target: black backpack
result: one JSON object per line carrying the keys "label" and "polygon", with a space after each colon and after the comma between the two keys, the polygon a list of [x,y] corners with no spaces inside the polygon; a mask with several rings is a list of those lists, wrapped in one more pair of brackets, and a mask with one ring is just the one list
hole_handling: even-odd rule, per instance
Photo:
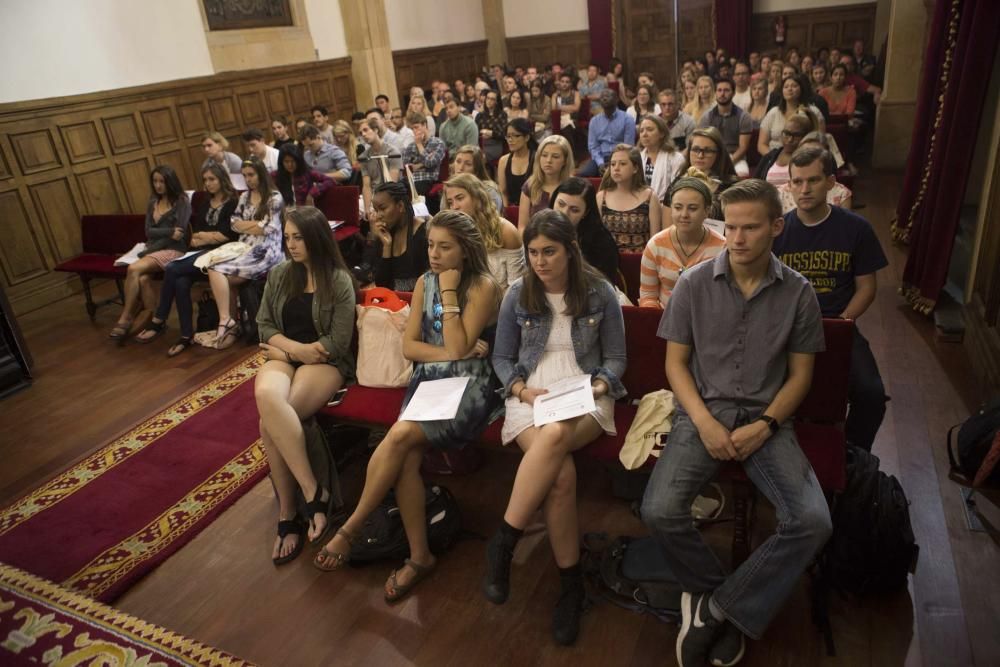
{"label": "black backpack", "polygon": [[[960,425],[953,426],[947,433],[948,453],[952,472],[964,478],[968,483],[972,482],[980,470],[1000,431],[1000,398],[986,405]],[[993,483],[1000,483],[1000,468],[995,459],[991,459],[992,470],[985,470],[986,481]],[[957,450],[953,447],[952,434],[957,427],[958,431],[956,442]]]}
{"label": "black backpack", "polygon": [[635,538],[624,536],[613,539],[602,533],[587,533],[583,539],[584,553],[582,563],[585,574],[592,582],[593,588],[601,597],[618,606],[641,613],[647,613],[667,623],[677,623],[680,618],[680,601],[683,590],[673,574],[663,555],[662,548],[653,537]]}
{"label": "black backpack", "polygon": [[[350,558],[351,564],[364,563],[385,559],[400,560],[409,556],[409,548],[395,496],[391,491],[384,500],[366,520],[358,538],[351,548]],[[445,487],[437,485],[426,485],[426,517],[428,524],[428,540],[431,551],[439,556],[449,549],[462,532],[462,520],[458,505],[450,491]]]}
{"label": "black backpack", "polygon": [[218,308],[210,290],[205,290],[197,303],[197,315],[195,328],[197,332],[213,331],[218,327],[219,319]]}
{"label": "black backpack", "polygon": [[879,470],[879,459],[862,448],[847,447],[847,483],[844,492],[838,497],[832,516],[833,534],[820,557],[821,572],[829,586],[840,591],[859,594],[890,592],[906,586],[908,574],[914,572],[919,552],[912,530],[909,513],[909,504],[901,486],[896,478]]}
{"label": "black backpack", "polygon": [[266,278],[247,281],[239,286],[239,306],[243,337],[245,342],[250,345],[255,345],[259,343],[259,333],[256,319],[263,295]]}

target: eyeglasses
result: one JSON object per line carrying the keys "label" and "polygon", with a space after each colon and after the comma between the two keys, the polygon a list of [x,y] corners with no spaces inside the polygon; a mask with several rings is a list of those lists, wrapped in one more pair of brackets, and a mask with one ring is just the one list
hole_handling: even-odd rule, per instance
{"label": "eyeglasses", "polygon": [[786,130],[782,130],[781,135],[784,138],[801,138],[805,136],[805,133],[796,133]]}
{"label": "eyeglasses", "polygon": [[690,150],[691,153],[695,155],[702,156],[717,154],[719,152],[718,149],[710,147],[692,147]]}

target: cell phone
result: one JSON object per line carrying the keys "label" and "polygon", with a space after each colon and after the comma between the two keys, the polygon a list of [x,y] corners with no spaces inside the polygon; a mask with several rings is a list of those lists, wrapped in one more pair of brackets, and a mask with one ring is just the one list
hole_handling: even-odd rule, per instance
{"label": "cell phone", "polygon": [[342,388],[333,394],[333,396],[329,399],[327,403],[327,407],[333,407],[337,406],[341,404],[345,397],[347,392],[347,388]]}

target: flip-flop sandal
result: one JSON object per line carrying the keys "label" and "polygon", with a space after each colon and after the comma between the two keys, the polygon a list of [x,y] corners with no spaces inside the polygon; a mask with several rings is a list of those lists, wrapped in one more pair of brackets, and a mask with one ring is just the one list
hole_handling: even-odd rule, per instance
{"label": "flip-flop sandal", "polygon": [[284,556],[277,557],[272,559],[274,565],[279,566],[291,562],[302,553],[304,546],[304,532],[302,523],[296,519],[278,521],[277,534],[283,543],[285,537],[289,535],[298,535],[298,539],[295,546],[292,551]]}
{"label": "flip-flop sandal", "polygon": [[187,349],[193,344],[192,338],[182,337],[169,348],[167,352],[167,357],[175,357]]}
{"label": "flip-flop sandal", "polygon": [[238,339],[240,331],[240,325],[238,321],[230,318],[229,322],[222,327],[223,331],[221,336],[217,335],[215,343],[215,348],[221,350],[231,347]]}
{"label": "flip-flop sandal", "polygon": [[121,339],[127,336],[132,324],[132,320],[124,323],[118,322],[112,329],[109,334],[109,338],[116,340]]}
{"label": "flip-flop sandal", "polygon": [[396,578],[399,570],[394,570],[391,574],[389,580],[392,589],[392,593],[385,593],[384,598],[387,603],[392,604],[398,602],[408,595],[417,584],[431,574],[435,568],[437,563],[427,566],[421,565],[408,558],[404,562],[404,567],[409,566],[414,572],[413,578],[406,584],[402,586],[398,585]]}
{"label": "flip-flop sandal", "polygon": [[[317,514],[324,514],[326,521],[325,526],[322,532],[314,539],[310,540],[310,544],[318,544],[325,540],[329,535],[331,528],[331,516],[333,512],[334,499],[333,494],[325,490],[322,486],[318,486],[313,500],[305,503],[305,514],[309,525],[311,526],[313,522],[313,517]],[[322,501],[322,496],[325,491],[327,494],[327,499]]]}
{"label": "flip-flop sandal", "polygon": [[[140,344],[149,344],[165,332],[167,325],[166,321],[161,322],[152,322],[135,336],[133,340]],[[149,332],[153,335],[145,336],[142,335]]]}
{"label": "flip-flop sandal", "polygon": [[[313,560],[313,565],[318,569],[325,572],[332,572],[341,569],[349,560],[349,554],[328,551],[324,546]],[[344,537],[347,541],[349,545],[353,545],[358,538],[343,528],[336,530],[336,534]],[[334,560],[332,565],[326,565],[326,561],[330,559]]]}

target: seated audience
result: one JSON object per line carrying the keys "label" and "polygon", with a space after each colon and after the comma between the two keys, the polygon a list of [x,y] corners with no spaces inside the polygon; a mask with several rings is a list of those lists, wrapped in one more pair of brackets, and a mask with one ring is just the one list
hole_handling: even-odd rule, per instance
{"label": "seated audience", "polygon": [[552,128],[551,116],[552,102],[549,96],[544,94],[544,87],[540,80],[534,80],[531,85],[528,109],[528,119],[532,125],[534,138],[539,141],[549,134]]}
{"label": "seated audience", "polygon": [[605,170],[612,152],[618,144],[634,145],[636,138],[636,126],[634,121],[624,112],[617,108],[617,98],[614,91],[605,89],[600,98],[603,113],[595,116],[590,121],[587,139],[589,152],[591,159],[580,168],[577,175],[588,177],[600,176]]}
{"label": "seated audience", "polygon": [[[376,130],[382,141],[392,147],[400,154],[405,147],[413,142],[413,136],[411,131],[405,127],[398,131],[388,123],[380,110],[374,107],[368,111],[366,115],[366,120],[370,122],[375,120],[376,126]],[[360,135],[361,129],[358,130]]]}
{"label": "seated audience", "polygon": [[716,103],[715,86],[714,82],[710,76],[702,76],[698,78],[696,85],[697,95],[697,103],[689,109],[686,109],[693,119],[700,121],[704,116]]}
{"label": "seated audience", "polygon": [[816,125],[815,119],[809,116],[809,112],[794,115],[786,120],[784,128],[781,133],[782,147],[771,151],[762,157],[755,170],[754,177],[768,181],[777,187],[788,182],[789,178],[789,167],[792,155],[798,147],[802,138],[815,129]]}
{"label": "seated audience", "polygon": [[[889,264],[870,223],[857,214],[827,203],[827,192],[835,184],[833,159],[829,152],[817,145],[799,149],[792,158],[790,187],[798,206],[784,216],[784,229],[775,241],[774,253],[786,265],[801,272],[813,285],[824,317],[858,320],[873,303],[876,294],[876,272]],[[844,432],[848,444],[870,451],[884,416],[887,398],[877,364],[865,336],[855,327],[849,376],[848,413]]]}
{"label": "seated audience", "polygon": [[444,184],[444,200],[447,209],[461,211],[472,219],[484,241],[490,273],[503,292],[509,285],[523,274],[525,266],[525,260],[521,242],[521,235],[516,226],[502,217],[490,199],[489,190],[478,178],[471,174],[461,174],[453,176]]}
{"label": "seated audience", "polygon": [[384,94],[378,94],[374,99],[375,104],[385,118],[389,117],[391,113],[391,105],[389,97]]}
{"label": "seated audience", "polygon": [[374,280],[375,285],[399,291],[412,291],[418,279],[427,269],[427,238],[423,218],[415,218],[408,186],[401,183],[385,183],[375,189],[372,200],[372,235],[375,241]]}
{"label": "seated audience", "polygon": [[295,559],[304,548],[304,526],[299,517],[296,498],[299,491],[307,501],[305,507],[309,542],[318,543],[328,534],[335,499],[330,489],[322,487],[313,473],[307,453],[303,421],[311,418],[336,391],[354,378],[355,359],[350,347],[354,329],[355,285],[330,231],[325,215],[317,209],[310,207],[289,210],[284,222],[284,246],[290,258],[270,270],[257,317],[262,350],[267,358],[255,377],[255,399],[260,418],[260,433],[278,503],[277,537],[271,552],[272,563],[279,566]]}
{"label": "seated audience", "polygon": [[753,125],[751,117],[742,109],[731,102],[734,89],[733,81],[726,79],[719,79],[715,85],[716,103],[699,121],[699,127],[714,127],[719,130],[738,176],[745,177],[749,176],[749,167],[745,158],[749,148]]}
{"label": "seated audience", "polygon": [[[676,402],[670,440],[655,465],[642,502],[641,514],[683,590],[676,653],[680,665],[736,665],[745,651],[745,635],[758,640],[799,583],[799,578],[832,534],[831,521],[826,499],[809,462],[798,444],[790,419],[811,386],[814,355],[824,349],[821,313],[808,281],[771,255],[772,242],[783,226],[777,193],[773,185],[754,179],[737,183],[723,193],[727,251],[686,271],[679,277],[657,332],[666,342],[666,374]],[[775,509],[778,529],[731,572],[727,572],[691,520],[690,506],[703,486],[714,478],[723,461],[738,461],[757,489]]]}
{"label": "seated audience", "polygon": [[454,450],[476,445],[482,431],[502,412],[498,391],[499,385],[489,361],[501,293],[488,273],[483,240],[471,219],[457,211],[441,211],[430,222],[425,254],[429,255],[431,270],[422,275],[415,286],[403,344],[403,355],[414,362],[413,374],[403,404],[403,412],[422,381],[456,377],[469,378],[455,419],[431,421],[396,421],[369,460],[364,488],[354,512],[315,558],[314,565],[323,570],[338,570],[348,563],[352,544],[357,540],[366,519],[393,488],[409,545],[409,556],[400,569],[393,572],[385,584],[384,599],[391,604],[404,598],[437,564],[429,548],[426,531],[425,487],[419,471],[425,450],[430,447]]}
{"label": "seated audience", "polygon": [[485,98],[485,105],[483,109],[476,117],[475,122],[479,129],[479,135],[482,139],[483,149],[488,162],[496,161],[503,152],[503,138],[508,120],[505,110],[498,101],[498,94],[494,91],[487,91]]}
{"label": "seated audience", "polygon": [[316,127],[306,125],[298,138],[304,149],[303,158],[311,169],[327,175],[339,183],[347,182],[353,174],[351,159],[337,146],[324,140]]}
{"label": "seated audience", "polygon": [[511,120],[516,118],[527,119],[529,115],[528,105],[525,100],[525,94],[518,89],[511,92],[505,108],[508,120]]}
{"label": "seated audience", "polygon": [[537,145],[533,137],[531,124],[527,119],[519,118],[510,121],[507,126],[505,136],[510,151],[501,157],[497,166],[497,175],[504,206],[515,205],[519,202],[522,187],[532,172]]}
{"label": "seated audience", "polygon": [[361,156],[360,163],[362,178],[362,195],[366,214],[371,208],[373,190],[384,183],[398,181],[402,167],[402,156],[400,150],[384,141],[379,132],[380,126],[374,114],[369,114],[368,120],[361,126],[361,136],[367,147]]}
{"label": "seated audience", "polygon": [[390,124],[395,131],[402,134],[403,130],[407,129],[405,123],[405,118],[402,111],[398,106],[392,109],[388,119]]}
{"label": "seated audience", "polygon": [[202,270],[194,265],[196,258],[207,251],[238,238],[238,233],[231,228],[231,217],[237,205],[237,197],[227,171],[219,165],[213,164],[202,171],[203,185],[208,196],[203,199],[191,218],[191,231],[188,248],[198,254],[166,263],[160,293],[159,302],[150,324],[134,338],[138,342],[146,344],[165,332],[170,309],[176,300],[178,318],[180,326],[180,338],[168,349],[167,356],[172,357],[181,353],[192,344],[194,333],[191,291],[193,282],[207,280]]}
{"label": "seated audience", "polygon": [[295,141],[291,135],[291,128],[290,123],[287,117],[283,115],[278,115],[272,118],[271,125],[273,140],[270,145],[274,148],[279,150],[284,144],[295,144]]}
{"label": "seated audience", "polygon": [[699,101],[697,84],[690,77],[690,71],[688,72],[689,77],[682,80],[680,91],[683,102],[682,111],[693,118],[701,118],[691,115],[697,113],[700,105]]}
{"label": "seated audience", "polygon": [[561,73],[558,78],[557,90],[553,93],[551,102],[552,108],[560,110],[561,114],[561,127],[564,129],[572,126],[577,118],[581,105],[581,96],[579,91],[573,88],[572,77],[567,73]]}
{"label": "seated audience", "polygon": [[665,308],[680,275],[686,270],[721,253],[725,245],[725,238],[704,224],[714,200],[706,178],[684,177],[677,180],[671,187],[667,199],[672,225],[653,236],[644,248],[641,264],[639,299],[638,305],[642,307]]}
{"label": "seated audience", "polygon": [[[827,192],[826,197],[827,203],[832,206],[837,206],[848,210],[852,209],[852,191],[839,182],[835,182]],[[799,144],[799,148],[812,145],[830,150],[830,145],[828,139],[829,135],[821,132],[813,131],[804,136]],[[777,187],[782,205],[783,215],[796,208],[796,203],[788,182]]]}
{"label": "seated audience", "polygon": [[439,136],[445,143],[449,152],[453,155],[462,145],[478,144],[478,130],[476,122],[470,117],[464,114],[457,101],[450,97],[443,107],[447,118],[440,127]]}
{"label": "seated audience", "polygon": [[768,92],[769,97],[774,93],[781,90],[783,81],[784,62],[778,60],[772,60],[767,70]]}
{"label": "seated audience", "polygon": [[316,198],[335,185],[334,181],[322,173],[309,168],[297,147],[293,145],[287,145],[279,153],[279,161],[280,166],[277,171],[272,174],[277,190],[281,194],[285,207],[309,205],[314,207]]}
{"label": "seated audience", "polygon": [[318,105],[311,108],[312,122],[319,132],[322,139],[326,142],[332,144],[334,144],[333,127],[329,122],[329,112],[325,106]]}
{"label": "seated audience", "polygon": [[671,139],[666,121],[658,115],[647,115],[641,119],[638,128],[639,142],[645,182],[653,191],[656,201],[663,201],[671,184],[684,164],[684,156]]}
{"label": "seated audience", "polygon": [[242,134],[242,138],[248,150],[248,158],[255,158],[264,163],[270,173],[278,170],[278,149],[268,145],[264,140],[263,132],[256,128],[249,128]]}
{"label": "seated audience", "polygon": [[[352,165],[352,169],[357,169],[356,163],[360,154],[357,134],[352,124],[344,120],[337,120],[333,125],[334,144],[345,154]],[[362,115],[359,126],[364,122],[364,115]]]}
{"label": "seated audience", "polygon": [[822,62],[815,63],[810,71],[810,82],[813,90],[821,94],[824,88],[830,85],[831,81],[827,66]]}
{"label": "seated audience", "polygon": [[241,169],[242,160],[239,156],[226,150],[230,146],[228,141],[220,132],[210,132],[202,139],[202,147],[206,157],[205,161],[202,163],[201,168],[203,170],[213,163],[219,164],[226,168],[230,174],[239,174]]}
{"label": "seated audience", "polygon": [[696,128],[696,121],[680,109],[677,99],[677,95],[673,90],[663,89],[658,95],[661,111],[660,115],[666,123],[669,131],[669,135],[675,146],[680,150],[686,149],[692,131]]}
{"label": "seated audience", "polygon": [[487,170],[484,156],[478,145],[471,144],[460,147],[456,153],[451,166],[451,175],[470,174],[476,177],[486,186],[490,200],[499,212],[504,211],[504,206],[499,185],[492,180]]}
{"label": "seated audience", "polygon": [[870,79],[875,69],[876,60],[873,54],[865,52],[865,45],[863,40],[857,38],[852,45],[852,55],[855,61],[858,72],[865,80]]}
{"label": "seated audience", "polygon": [[752,101],[750,88],[751,78],[751,73],[749,65],[746,62],[738,61],[733,68],[733,74],[734,92],[732,98],[732,103],[745,111],[749,111]]}
{"label": "seated audience", "polygon": [[640,85],[637,90],[634,102],[628,107],[627,112],[630,117],[638,124],[642,117],[646,115],[658,115],[662,112],[660,106],[656,101],[654,88],[650,85]]}
{"label": "seated audience", "polygon": [[155,308],[156,294],[151,282],[153,276],[163,270],[170,262],[184,254],[187,249],[186,236],[190,224],[191,212],[190,202],[174,170],[166,165],[157,165],[150,174],[151,195],[147,204],[145,223],[146,246],[139,254],[139,259],[128,266],[123,289],[124,298],[123,309],[109,336],[123,346],[142,298],[142,302],[146,309]]}
{"label": "seated audience", "polygon": [[410,97],[406,117],[407,119],[410,113],[416,113],[421,114],[425,117],[428,130],[430,136],[436,136],[436,123],[428,106],[423,90],[417,86],[410,89]]}
{"label": "seated audience", "polygon": [[426,117],[416,112],[408,112],[407,117],[407,125],[414,135],[414,142],[405,148],[402,155],[403,166],[411,172],[416,191],[414,195],[426,195],[440,175],[440,167],[447,155],[447,149],[444,142],[433,135]]}
{"label": "seated audience", "polygon": [[568,140],[561,135],[552,135],[543,140],[536,152],[531,175],[522,187],[519,203],[519,214],[518,227],[522,234],[532,216],[539,211],[550,207],[550,198],[553,191],[567,178],[573,173],[574,163],[572,151]]}
{"label": "seated audience", "polygon": [[645,182],[640,151],[633,146],[620,144],[614,149],[609,162],[609,168],[602,179],[597,199],[603,223],[613,235],[620,251],[642,252],[650,237],[660,231],[661,205]]}
{"label": "seated audience", "polygon": [[[586,79],[581,81],[577,87],[581,98],[590,101],[590,106],[591,116],[596,116],[600,114],[602,109],[605,105],[601,100],[603,91],[608,89],[606,78],[600,75],[599,68],[596,64],[591,63],[587,68]],[[617,106],[617,100],[614,105]]]}
{"label": "seated audience", "polygon": [[781,147],[781,133],[784,128],[786,119],[791,117],[800,112],[800,107],[812,112],[818,120],[818,129],[823,131],[824,127],[820,111],[816,106],[811,104],[805,105],[802,101],[810,98],[812,94],[807,80],[803,76],[787,77],[782,84],[782,98],[778,105],[770,109],[761,122],[758,143],[758,151],[762,156],[767,154],[772,149]]}
{"label": "seated audience", "polygon": [[761,123],[768,110],[768,104],[767,83],[763,79],[759,79],[751,83],[750,89],[751,101],[750,106],[745,111],[751,118],[753,129],[759,129]]}
{"label": "seated audience", "polygon": [[714,219],[722,219],[722,211],[719,197],[723,191],[739,180],[722,140],[721,135],[714,127],[696,129],[692,134],[687,161],[681,170],[680,175],[696,175],[691,172],[692,168],[709,177],[709,186],[713,194],[713,202],[708,217]]}
{"label": "seated audience", "polygon": [[856,92],[854,87],[846,84],[847,70],[846,65],[838,64],[832,69],[829,86],[818,92],[827,102],[830,114],[853,116],[856,108]]}
{"label": "seated audience", "polygon": [[[515,546],[537,511],[541,508],[561,581],[561,592],[553,613],[552,636],[561,646],[574,644],[586,596],[580,563],[579,530],[576,517],[576,472],[572,454],[604,433],[615,435],[614,401],[627,393],[620,380],[626,369],[625,330],[621,308],[614,288],[582,258],[573,225],[560,212],[548,210],[535,215],[524,234],[524,249],[531,266],[524,278],[514,283],[505,295],[498,322],[494,365],[506,398],[502,438],[505,445],[513,441],[524,451],[500,528],[487,545],[487,564],[482,590],[489,601],[502,605],[509,597],[511,565]],[[595,407],[593,412],[541,426],[534,426],[533,404],[553,383],[582,374],[590,375]],[[531,328],[521,322],[537,323]]]}
{"label": "seated audience", "polygon": [[846,84],[852,86],[856,91],[857,95],[871,94],[873,103],[877,105],[880,101],[882,92],[881,88],[872,84],[856,72],[856,63],[853,55],[848,53],[841,56],[838,60],[833,62],[830,69],[837,64],[843,64],[847,70]]}
{"label": "seated audience", "polygon": [[620,282],[619,269],[619,251],[614,238],[602,223],[596,198],[596,190],[588,179],[577,177],[570,177],[561,183],[553,193],[551,208],[563,214],[576,229],[576,237],[585,260],[604,275],[605,279],[615,286]]}
{"label": "seated audience", "polygon": [[[283,208],[282,194],[273,189],[266,167],[260,161],[252,159],[244,162],[242,173],[248,188],[241,196],[231,219],[232,229],[240,234],[239,240],[249,246],[250,250],[234,259],[212,265],[208,272],[209,281],[219,314],[219,323],[214,342],[215,349],[224,349],[234,344],[239,334],[239,324],[231,315],[236,301],[236,291],[231,289],[250,280],[259,279],[283,260],[281,212]],[[253,322],[244,322],[243,326],[255,326]]]}

